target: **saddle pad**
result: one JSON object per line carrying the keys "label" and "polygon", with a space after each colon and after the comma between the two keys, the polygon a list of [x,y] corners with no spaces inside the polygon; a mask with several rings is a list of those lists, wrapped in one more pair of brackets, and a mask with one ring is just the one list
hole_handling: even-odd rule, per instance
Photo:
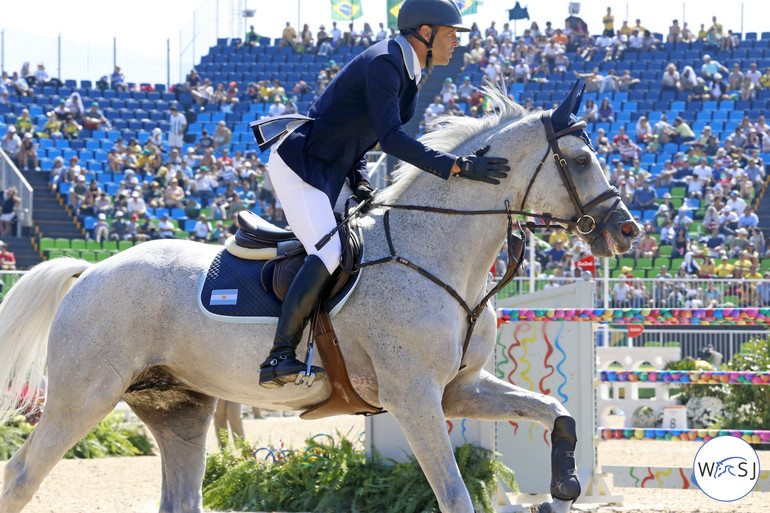
{"label": "saddle pad", "polygon": [[[213,319],[224,322],[263,324],[273,324],[277,323],[282,303],[272,291],[273,264],[271,262],[265,270],[263,278],[269,289],[265,292],[260,276],[267,261],[243,260],[232,255],[224,249],[215,256],[208,269],[201,277],[198,292],[198,304],[204,314]],[[329,311],[331,318],[342,308],[360,279],[361,272],[342,289],[324,305],[324,310]]]}

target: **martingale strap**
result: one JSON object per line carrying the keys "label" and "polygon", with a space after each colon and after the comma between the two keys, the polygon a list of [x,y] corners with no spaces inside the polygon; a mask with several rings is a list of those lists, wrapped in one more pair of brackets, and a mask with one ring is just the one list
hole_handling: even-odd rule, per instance
{"label": "martingale strap", "polygon": [[[370,262],[362,263],[361,267],[377,265],[392,261],[404,265],[425,277],[443,289],[456,300],[466,313],[469,325],[462,347],[461,363],[465,357],[476,322],[490,299],[509,283],[513,280],[521,262],[525,247],[523,231],[518,223],[519,235],[514,234],[512,212],[509,208],[506,212],[508,220],[507,238],[508,242],[508,266],[503,277],[484,297],[475,307],[471,308],[459,293],[450,285],[443,281],[432,273],[419,265],[412,262],[397,253],[391,236],[390,214],[391,210],[387,210],[384,215],[384,228],[390,255]],[[460,369],[466,366],[461,365]]]}

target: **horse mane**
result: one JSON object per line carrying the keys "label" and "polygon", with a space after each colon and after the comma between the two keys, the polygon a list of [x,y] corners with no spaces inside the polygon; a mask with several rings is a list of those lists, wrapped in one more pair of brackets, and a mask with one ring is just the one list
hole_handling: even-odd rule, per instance
{"label": "horse mane", "polygon": [[[420,141],[427,146],[433,149],[446,152],[450,152],[461,144],[479,134],[506,123],[529,115],[531,111],[518,104],[508,97],[505,90],[501,84],[487,84],[481,87],[481,92],[490,100],[495,114],[477,118],[466,116],[441,116],[430,124],[435,129],[423,136]],[[393,183],[378,193],[376,201],[387,204],[395,202],[423,171],[413,165],[403,162],[398,167],[393,175]]]}

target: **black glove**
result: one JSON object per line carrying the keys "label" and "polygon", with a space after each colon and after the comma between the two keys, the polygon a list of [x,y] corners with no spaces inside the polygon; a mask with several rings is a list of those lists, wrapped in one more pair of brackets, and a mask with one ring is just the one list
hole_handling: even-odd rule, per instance
{"label": "black glove", "polygon": [[[359,203],[359,204],[366,201],[372,200],[376,191],[367,183],[362,183],[357,186],[355,193],[355,196]],[[370,205],[366,205],[360,210],[361,214],[366,214],[370,209]]]}
{"label": "black glove", "polygon": [[459,176],[491,184],[500,184],[498,178],[505,178],[510,168],[507,164],[508,160],[504,158],[483,156],[489,151],[490,147],[488,144],[485,148],[480,149],[469,155],[458,158],[456,162],[460,168]]}
{"label": "black glove", "polygon": [[375,191],[368,183],[362,183],[357,186],[357,188],[355,192],[355,196],[359,203],[372,199],[374,195]]}

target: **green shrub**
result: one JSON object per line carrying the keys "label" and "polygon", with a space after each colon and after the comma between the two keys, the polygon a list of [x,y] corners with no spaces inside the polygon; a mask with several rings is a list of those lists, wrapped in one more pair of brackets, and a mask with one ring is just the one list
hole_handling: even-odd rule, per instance
{"label": "green shrub", "polygon": [[[320,444],[309,438],[303,450],[278,452],[272,448],[275,461],[263,461],[269,450],[259,450],[255,457],[243,446],[232,450],[228,447],[221,452],[209,454],[203,487],[204,505],[207,509],[244,511],[381,512],[417,513],[438,511],[436,500],[416,460],[412,458],[403,463],[384,459],[376,451],[371,461],[367,461],[364,452],[356,449],[350,441],[343,437],[338,444]],[[513,472],[495,459],[493,452],[467,444],[455,450],[457,462],[474,503],[486,513],[493,513],[498,476],[509,486],[515,489]]]}
{"label": "green shrub", "polygon": [[[737,385],[731,387],[725,401],[727,412],[724,425],[732,429],[770,429],[770,386],[764,385]],[[732,360],[727,365],[727,370],[738,371],[770,371],[770,343],[765,339],[752,340],[744,344],[740,353],[735,354]]]}
{"label": "green shrub", "polygon": [[[64,458],[68,459],[79,458],[96,458],[112,456],[126,456],[149,455],[153,454],[153,447],[141,424],[129,423],[122,422],[123,414],[116,412],[107,416],[82,439],[65,454]],[[19,416],[12,422],[0,427],[0,460],[7,460],[18,450],[34,429],[23,417]]]}

